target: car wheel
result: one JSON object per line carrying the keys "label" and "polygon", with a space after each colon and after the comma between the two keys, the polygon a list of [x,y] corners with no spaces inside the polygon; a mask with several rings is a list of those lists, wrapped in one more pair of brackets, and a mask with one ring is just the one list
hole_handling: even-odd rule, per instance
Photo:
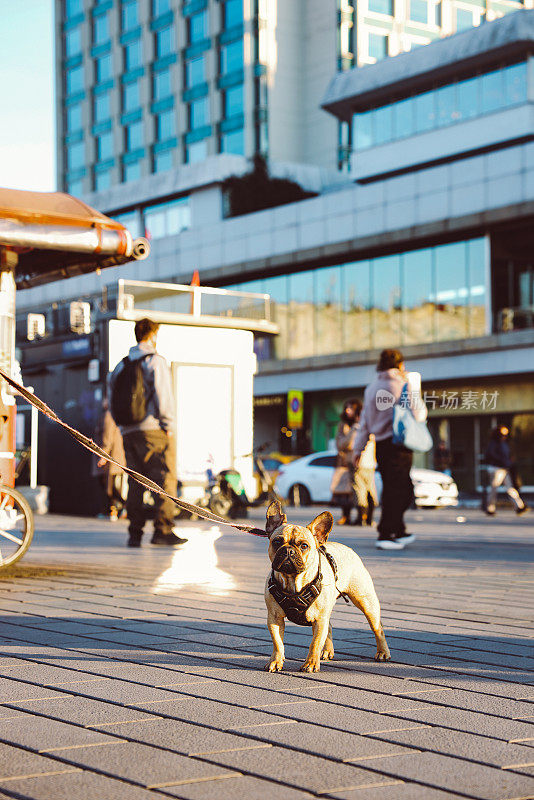
{"label": "car wheel", "polygon": [[288,500],[291,505],[296,507],[303,506],[309,506],[311,503],[311,499],[310,494],[307,488],[301,484],[295,484],[290,489],[288,495]]}

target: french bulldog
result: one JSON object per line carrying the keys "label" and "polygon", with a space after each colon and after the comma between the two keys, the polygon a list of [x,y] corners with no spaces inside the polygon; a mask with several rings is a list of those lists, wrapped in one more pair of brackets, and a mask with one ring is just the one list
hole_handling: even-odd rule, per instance
{"label": "french bulldog", "polygon": [[[380,606],[371,577],[356,553],[347,546],[337,543],[326,543],[333,524],[333,515],[326,511],[320,514],[306,527],[288,523],[279,501],[274,501],[268,506],[266,529],[269,539],[268,553],[272,564],[272,570],[266,581],[265,598],[268,613],[267,624],[273,643],[273,653],[265,668],[269,672],[281,672],[284,662],[284,628],[287,615],[298,624],[311,625],[313,633],[307,657],[301,668],[303,672],[319,672],[321,660],[332,660],[334,655],[330,617],[336,601],[341,594],[348,596],[351,602],[364,613],[375,636],[377,644],[376,660],[383,661],[391,659],[380,618]],[[325,549],[333,560],[334,568],[324,554]]]}

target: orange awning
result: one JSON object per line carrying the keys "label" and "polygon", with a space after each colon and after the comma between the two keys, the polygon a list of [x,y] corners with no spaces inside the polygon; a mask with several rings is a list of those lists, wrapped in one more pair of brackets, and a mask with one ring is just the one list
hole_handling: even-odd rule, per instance
{"label": "orange awning", "polygon": [[16,281],[18,288],[28,287],[70,276],[94,271],[101,268],[122,264],[132,260],[146,258],[150,249],[146,239],[133,240],[129,231],[121,224],[86,205],[80,200],[64,193],[42,193],[0,188],[0,246],[16,251],[19,257],[16,272]]}

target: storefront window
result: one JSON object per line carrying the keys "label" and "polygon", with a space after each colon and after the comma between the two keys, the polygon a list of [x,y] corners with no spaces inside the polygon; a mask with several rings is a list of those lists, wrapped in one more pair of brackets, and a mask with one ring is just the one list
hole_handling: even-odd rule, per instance
{"label": "storefront window", "polygon": [[402,328],[403,332],[403,343],[412,344],[433,340],[435,336],[435,305],[433,301],[433,272],[432,249],[428,248],[406,253],[401,256],[402,296],[403,314]]}
{"label": "storefront window", "polygon": [[371,260],[372,278],[373,326],[373,347],[389,347],[392,340],[398,342],[402,341],[402,300],[400,274],[400,257],[395,255]]}
{"label": "storefront window", "polygon": [[365,260],[354,262],[343,265],[343,350],[347,352],[370,349],[372,340],[370,261]]}
{"label": "storefront window", "polygon": [[341,304],[342,298],[342,268],[337,266],[316,270],[315,296],[316,320],[315,319],[316,341],[315,354],[319,355],[342,351],[343,347],[342,318]]}
{"label": "storefront window", "polygon": [[469,295],[467,270],[466,247],[465,242],[461,242],[441,246],[435,249],[435,293],[436,315],[436,333],[438,340],[456,339],[465,337],[468,333],[468,299]]}
{"label": "storefront window", "polygon": [[314,286],[315,270],[308,271],[289,275],[289,320],[288,343],[288,357],[293,359],[311,356],[315,354],[315,297]]}

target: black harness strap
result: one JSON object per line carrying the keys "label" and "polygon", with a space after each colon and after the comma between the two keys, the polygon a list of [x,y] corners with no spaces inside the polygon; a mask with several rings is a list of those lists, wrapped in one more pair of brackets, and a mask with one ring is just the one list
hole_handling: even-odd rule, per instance
{"label": "black harness strap", "polygon": [[[325,549],[324,544],[319,547],[320,554],[321,552],[326,558],[329,564],[332,569],[334,576],[334,584],[337,590],[337,580],[338,574],[337,569],[337,565],[333,556]],[[338,590],[339,594],[338,597],[343,597],[343,598],[347,604],[351,602],[347,594],[342,592]]]}
{"label": "black harness strap", "polygon": [[[313,624],[306,619],[306,612],[321,592],[323,577],[319,567],[316,578],[296,593],[289,592],[282,587],[275,578],[274,571],[271,571],[267,587],[271,595],[282,609],[289,620],[297,625],[308,626]],[[318,552],[325,556],[334,574],[334,584],[337,590],[337,565],[333,556],[321,545]],[[339,592],[338,597],[342,597],[349,604],[349,598],[345,593]]]}
{"label": "black harness strap", "polygon": [[309,626],[313,624],[306,619],[305,614],[315,600],[320,594],[322,586],[322,575],[319,569],[314,580],[308,584],[298,593],[293,593],[286,590],[279,584],[274,575],[274,571],[271,571],[268,584],[268,589],[270,593],[283,610],[288,619],[295,624],[303,626]]}

